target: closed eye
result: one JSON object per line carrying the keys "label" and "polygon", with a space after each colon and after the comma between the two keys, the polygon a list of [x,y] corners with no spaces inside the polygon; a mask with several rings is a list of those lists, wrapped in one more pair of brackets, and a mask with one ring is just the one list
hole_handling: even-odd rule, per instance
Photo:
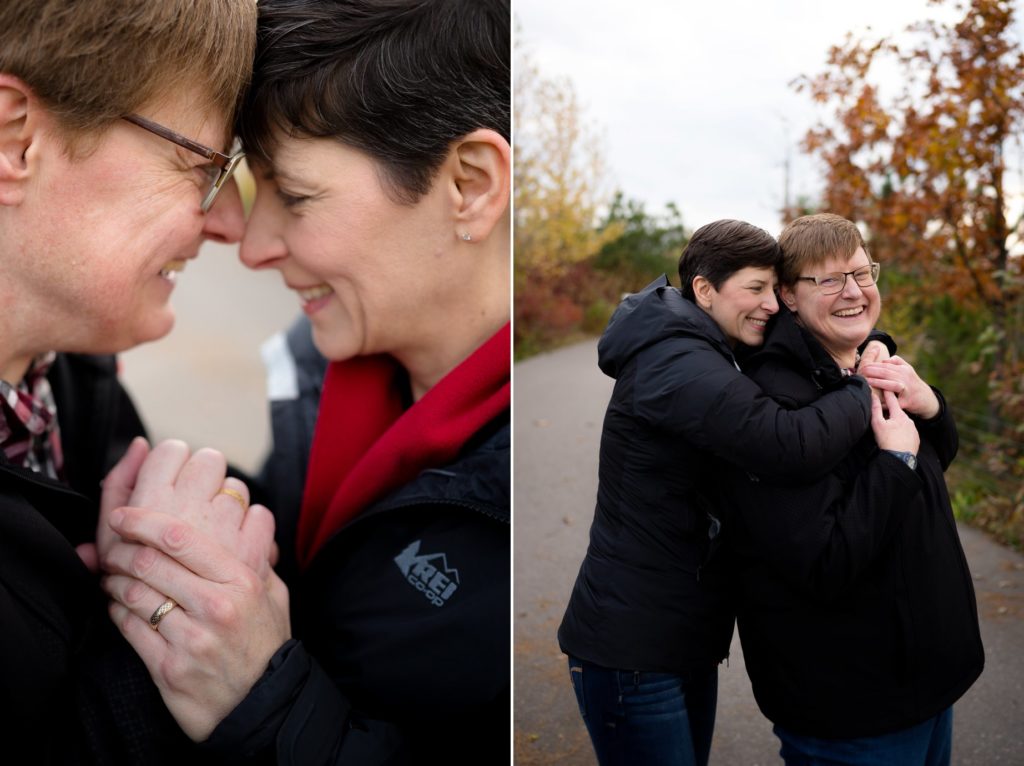
{"label": "closed eye", "polygon": [[275,193],[285,208],[292,208],[301,204],[311,198],[307,195],[296,195],[290,194],[282,189],[278,188]]}

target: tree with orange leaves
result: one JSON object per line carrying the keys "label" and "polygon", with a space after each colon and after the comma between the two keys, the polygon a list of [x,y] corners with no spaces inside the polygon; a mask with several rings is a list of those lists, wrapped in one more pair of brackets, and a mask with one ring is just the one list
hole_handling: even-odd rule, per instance
{"label": "tree with orange leaves", "polygon": [[[922,22],[911,27],[912,43],[853,38],[829,50],[827,69],[816,76],[797,80],[796,87],[830,109],[834,119],[815,126],[804,139],[804,149],[824,161],[827,177],[821,207],[864,224],[872,253],[901,277],[890,283],[894,303],[924,305],[940,295],[952,297],[960,307],[985,316],[985,359],[975,367],[989,372],[987,427],[990,470],[1015,478],[1016,496],[989,499],[1002,505],[1003,521],[1017,524],[1016,540],[1024,528],[1024,431],[1024,360],[1021,355],[1024,326],[1022,259],[1024,248],[1024,217],[1012,198],[1014,167],[1008,158],[1021,147],[1024,130],[1024,51],[1014,29],[1014,3],[1010,0],[931,0],[931,5],[951,7],[959,20],[955,23]],[[896,94],[884,94],[878,84],[878,68],[895,64],[902,73],[902,86]]]}

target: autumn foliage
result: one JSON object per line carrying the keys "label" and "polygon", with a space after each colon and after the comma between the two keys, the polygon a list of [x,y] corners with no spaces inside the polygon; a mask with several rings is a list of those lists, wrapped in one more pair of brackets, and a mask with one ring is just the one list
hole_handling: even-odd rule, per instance
{"label": "autumn foliage", "polygon": [[[826,184],[820,207],[863,224],[872,254],[889,271],[887,302],[909,344],[906,349],[946,372],[936,381],[949,392],[962,429],[960,464],[972,468],[959,485],[965,511],[1016,544],[1024,537],[1024,359],[1021,354],[1024,319],[1022,262],[1024,218],[1010,197],[1013,151],[1020,152],[1024,115],[1024,51],[1013,33],[1014,5],[1006,0],[976,0],[949,3],[931,2],[956,11],[956,23],[921,22],[910,29],[908,38],[867,40],[851,37],[829,51],[826,71],[797,81],[796,87],[824,106],[830,117],[807,133],[803,147],[822,161]],[[880,67],[896,65],[902,75],[897,93],[884,93],[876,74]]]}

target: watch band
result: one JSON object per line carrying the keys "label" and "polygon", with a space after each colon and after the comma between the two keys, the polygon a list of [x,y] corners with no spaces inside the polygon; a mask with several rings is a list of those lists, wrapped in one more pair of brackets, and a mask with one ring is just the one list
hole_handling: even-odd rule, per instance
{"label": "watch band", "polygon": [[918,463],[918,459],[914,453],[907,451],[886,450],[883,450],[892,455],[900,460],[912,470],[916,470]]}

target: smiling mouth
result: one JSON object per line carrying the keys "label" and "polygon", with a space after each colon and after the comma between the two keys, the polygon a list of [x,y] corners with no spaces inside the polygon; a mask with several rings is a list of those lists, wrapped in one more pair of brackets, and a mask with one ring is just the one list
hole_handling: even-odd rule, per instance
{"label": "smiling mouth", "polygon": [[766,326],[769,321],[765,319],[761,319],[750,317],[748,317],[748,321],[750,321],[756,328],[763,330]]}
{"label": "smiling mouth", "polygon": [[863,306],[859,306],[857,307],[845,309],[833,312],[833,316],[841,318],[847,318],[859,316],[865,310]]}
{"label": "smiling mouth", "polygon": [[177,274],[184,270],[186,262],[184,259],[176,259],[166,263],[160,271],[158,275],[172,282],[176,281],[177,277]]}
{"label": "smiling mouth", "polygon": [[313,287],[297,290],[298,295],[305,305],[319,299],[327,296],[335,291],[328,285],[322,284]]}

